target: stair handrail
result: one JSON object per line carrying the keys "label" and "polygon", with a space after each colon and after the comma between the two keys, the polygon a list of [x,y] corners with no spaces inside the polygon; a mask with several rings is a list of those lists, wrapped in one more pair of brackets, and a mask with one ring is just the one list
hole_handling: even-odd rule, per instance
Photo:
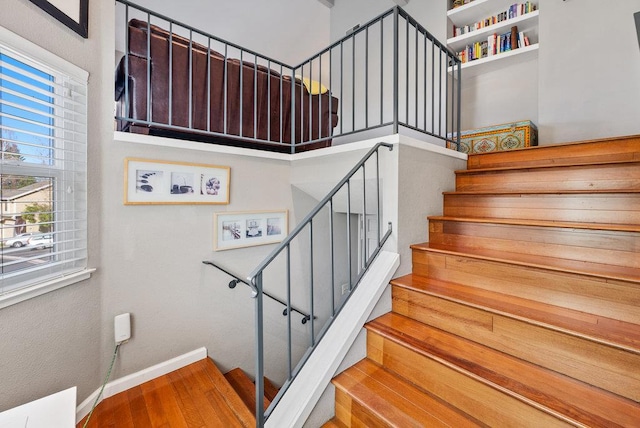
{"label": "stair handrail", "polygon": [[[333,213],[333,198],[347,184],[347,229],[350,230],[350,180],[362,167],[363,171],[363,213],[366,213],[366,178],[365,163],[376,153],[376,185],[377,193],[378,245],[367,259],[367,250],[365,245],[363,269],[352,284],[351,263],[349,263],[349,290],[345,300],[349,298],[352,292],[358,284],[392,232],[392,225],[389,221],[386,233],[381,237],[381,225],[379,148],[384,147],[393,150],[393,144],[379,142],[369,150],[365,156],[360,160],[294,229],[246,278],[254,292],[252,296],[255,300],[255,353],[256,371],[255,375],[256,397],[256,427],[263,427],[266,419],[308,358],[342,307],[335,308],[332,293],[332,316],[318,334],[317,341],[314,332],[313,279],[313,230],[312,225],[313,219],[328,203]],[[287,261],[290,257],[290,246],[293,240],[310,224],[311,296],[310,321],[311,329],[311,345],[296,367],[292,370],[291,355],[291,329],[289,324],[289,335],[288,339],[289,353],[289,377],[265,412],[264,407],[264,355],[263,310],[263,274],[265,269],[282,253],[286,251]],[[334,271],[333,248],[333,221],[330,215],[330,236],[332,256],[331,265],[332,279]],[[290,305],[290,289],[287,293],[287,309],[292,309]],[[347,237],[348,254],[351,253],[350,237],[348,232]],[[287,284],[290,280],[290,271],[287,271]],[[288,261],[286,269],[290,269]]]}
{"label": "stair handrail", "polygon": [[[233,278],[228,285],[229,288],[234,289],[238,282],[246,284],[252,291],[252,297],[256,297],[257,289],[252,284],[230,270],[220,265],[213,261],[207,260],[201,262],[218,269]],[[286,307],[282,314],[283,316],[287,315],[289,309],[287,303],[269,293],[263,291],[263,294],[269,298],[281,304]],[[304,324],[310,319],[310,315],[300,310],[295,307],[291,306],[290,310],[299,314],[302,316],[301,323]]]}

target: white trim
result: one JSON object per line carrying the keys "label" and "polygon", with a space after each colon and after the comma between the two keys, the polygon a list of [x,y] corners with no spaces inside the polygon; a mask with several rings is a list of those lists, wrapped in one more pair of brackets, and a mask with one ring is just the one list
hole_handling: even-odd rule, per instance
{"label": "white trim", "polygon": [[44,294],[79,282],[90,278],[91,274],[97,270],[94,268],[88,268],[77,272],[57,278],[49,280],[40,284],[32,285],[26,287],[15,291],[9,292],[5,295],[0,296],[0,309],[13,305],[18,303]]}
{"label": "white trim", "polygon": [[0,27],[0,47],[3,46],[17,54],[21,58],[27,55],[31,57],[30,60],[39,62],[48,67],[54,68],[84,82],[88,82],[89,73],[77,66],[65,60],[20,36],[1,26]]}
{"label": "white trim", "polygon": [[114,136],[115,141],[191,150],[244,156],[293,162],[294,161],[368,149],[380,142],[385,142],[391,144],[402,144],[428,151],[460,159],[467,160],[467,154],[443,147],[439,145],[423,141],[400,134],[394,134],[328,147],[295,154],[275,153],[262,150],[241,148],[216,144],[212,144],[162,137],[115,131]]}
{"label": "white trim", "polygon": [[302,427],[311,412],[352,345],[399,265],[399,254],[382,250],[331,326],[276,407],[265,423],[265,427],[269,428],[292,427]]}
{"label": "white trim", "polygon": [[[148,381],[156,378],[201,360],[207,358],[207,350],[204,346],[195,350],[166,361],[110,382],[105,386],[103,394],[100,401],[137,386]],[[76,407],[76,423],[78,423],[89,413],[94,402],[100,391],[100,387]]]}

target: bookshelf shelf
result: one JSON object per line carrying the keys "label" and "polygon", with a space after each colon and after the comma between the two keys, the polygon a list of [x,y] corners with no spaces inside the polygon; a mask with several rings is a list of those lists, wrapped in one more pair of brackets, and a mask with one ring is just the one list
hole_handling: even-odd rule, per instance
{"label": "bookshelf shelf", "polygon": [[[463,77],[470,77],[498,70],[511,64],[527,61],[537,57],[539,45],[538,41],[539,11],[537,10],[473,31],[454,37],[454,27],[472,26],[477,22],[483,21],[487,18],[508,10],[514,4],[526,3],[524,0],[474,0],[463,6],[448,10],[447,15],[448,38],[447,45],[453,52],[461,52],[468,46],[472,51],[474,43],[486,42],[488,37],[494,34],[498,35],[508,33],[513,26],[517,26],[517,31],[525,34],[531,42],[530,46],[523,47],[461,64]],[[536,6],[540,1],[530,1]],[[453,72],[450,67],[449,72]]]}
{"label": "bookshelf shelf", "polygon": [[[476,60],[462,64],[462,71],[463,77],[472,77],[497,70],[514,63],[523,62],[532,59],[537,58],[539,45],[537,43],[532,45],[492,56]],[[452,67],[448,67],[449,74],[453,73]]]}
{"label": "bookshelf shelf", "polygon": [[534,34],[537,40],[537,34],[539,11],[535,11],[524,15],[504,21],[498,23],[490,26],[455,37],[448,39],[447,42],[449,48],[457,52],[462,49],[467,45],[479,41],[485,41],[490,34],[497,33],[499,34],[508,31],[512,26],[517,25],[519,31],[524,31],[529,35]]}

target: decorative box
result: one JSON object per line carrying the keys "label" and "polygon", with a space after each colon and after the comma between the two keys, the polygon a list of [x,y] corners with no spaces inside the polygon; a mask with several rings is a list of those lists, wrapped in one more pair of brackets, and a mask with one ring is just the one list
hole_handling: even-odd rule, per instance
{"label": "decorative box", "polygon": [[460,145],[459,151],[469,154],[476,153],[482,153],[523,148],[537,145],[538,129],[531,121],[521,121],[519,122],[509,123],[471,130],[461,132]]}

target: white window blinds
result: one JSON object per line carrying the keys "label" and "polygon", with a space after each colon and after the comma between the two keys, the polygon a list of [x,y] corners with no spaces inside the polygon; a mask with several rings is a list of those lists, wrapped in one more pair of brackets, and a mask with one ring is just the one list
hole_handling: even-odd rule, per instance
{"label": "white window blinds", "polygon": [[0,27],[0,238],[2,242],[0,268],[0,297],[5,295],[86,269],[87,249],[87,169],[86,165],[87,127],[87,73],[31,43]]}

